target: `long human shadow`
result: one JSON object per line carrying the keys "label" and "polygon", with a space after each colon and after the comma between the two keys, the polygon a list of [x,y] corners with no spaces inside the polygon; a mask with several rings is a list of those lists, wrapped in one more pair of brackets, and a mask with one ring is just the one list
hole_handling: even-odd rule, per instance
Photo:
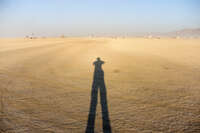
{"label": "long human shadow", "polygon": [[104,64],[104,60],[103,62],[100,58],[97,58],[97,62],[96,60],[93,64],[95,67],[93,81],[91,95],[90,111],[89,112],[87,125],[85,133],[94,133],[95,123],[96,109],[98,101],[98,90],[100,90],[100,94],[101,106],[102,111],[103,129],[103,133],[112,133],[111,127],[110,124],[109,113],[107,103],[107,99],[106,88],[104,80],[104,72],[102,68],[102,64]]}

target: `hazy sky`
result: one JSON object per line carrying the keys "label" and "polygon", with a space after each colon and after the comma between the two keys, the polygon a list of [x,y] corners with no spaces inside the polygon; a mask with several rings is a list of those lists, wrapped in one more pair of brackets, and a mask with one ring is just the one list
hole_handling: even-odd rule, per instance
{"label": "hazy sky", "polygon": [[0,37],[16,37],[28,35],[32,33],[38,36],[58,36],[62,34],[69,35],[86,35],[90,34],[101,35],[119,35],[136,33],[141,32],[165,32],[187,28],[200,28],[200,0],[0,0]]}

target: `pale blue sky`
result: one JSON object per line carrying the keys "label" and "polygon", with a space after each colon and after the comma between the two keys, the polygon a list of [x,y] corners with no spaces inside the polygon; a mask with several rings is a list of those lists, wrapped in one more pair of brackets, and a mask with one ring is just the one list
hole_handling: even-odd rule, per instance
{"label": "pale blue sky", "polygon": [[33,33],[38,36],[58,36],[62,34],[69,35],[75,35],[79,36],[92,34],[97,35],[119,35],[148,32],[165,32],[188,28],[200,28],[200,0],[0,0],[0,37],[18,37],[32,34]]}

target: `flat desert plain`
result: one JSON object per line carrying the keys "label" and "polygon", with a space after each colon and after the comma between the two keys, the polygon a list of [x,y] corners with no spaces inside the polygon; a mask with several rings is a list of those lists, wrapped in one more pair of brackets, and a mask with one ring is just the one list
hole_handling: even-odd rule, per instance
{"label": "flat desert plain", "polygon": [[[94,68],[93,62],[99,57],[105,62],[102,67],[104,72],[104,76],[107,93],[107,105],[112,133],[200,133],[200,39],[177,39],[163,38],[159,39],[131,38],[63,38],[18,39],[0,39],[0,124],[0,133],[84,133],[86,129],[90,105]],[[99,133],[103,132],[102,125],[102,114],[99,93],[96,112],[95,133]]]}

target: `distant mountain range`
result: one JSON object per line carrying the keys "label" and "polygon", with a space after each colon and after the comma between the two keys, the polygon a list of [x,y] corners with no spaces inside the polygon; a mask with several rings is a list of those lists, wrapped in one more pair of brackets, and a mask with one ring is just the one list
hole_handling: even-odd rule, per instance
{"label": "distant mountain range", "polygon": [[197,29],[184,29],[172,32],[169,32],[165,34],[166,36],[175,37],[188,37],[186,38],[191,37],[200,37],[200,28],[195,28]]}
{"label": "distant mountain range", "polygon": [[135,34],[135,36],[140,37],[145,37],[143,36],[147,37],[151,37],[149,38],[154,37],[158,38],[161,37],[165,37],[180,38],[178,37],[183,38],[200,38],[200,28],[196,28],[194,29],[183,29],[175,31],[169,32],[159,32],[143,33]]}

